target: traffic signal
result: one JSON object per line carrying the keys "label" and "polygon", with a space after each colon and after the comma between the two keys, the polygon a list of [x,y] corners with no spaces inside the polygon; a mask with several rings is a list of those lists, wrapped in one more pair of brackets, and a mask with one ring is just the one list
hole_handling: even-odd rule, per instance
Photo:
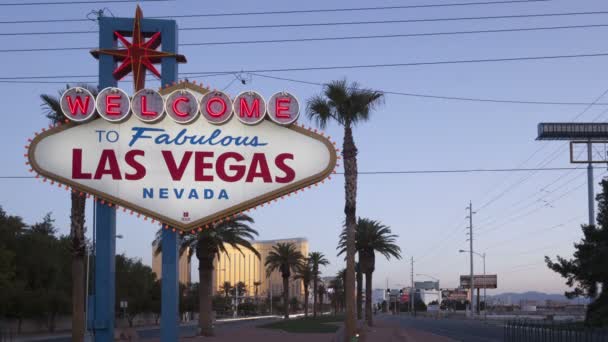
{"label": "traffic signal", "polygon": [[390,288],[389,290],[388,288],[386,291],[387,294],[390,294],[391,292]]}

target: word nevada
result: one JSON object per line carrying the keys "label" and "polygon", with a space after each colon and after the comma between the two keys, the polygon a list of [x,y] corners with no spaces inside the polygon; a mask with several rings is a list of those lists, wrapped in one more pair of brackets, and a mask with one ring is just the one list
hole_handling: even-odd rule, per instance
{"label": "word nevada", "polygon": [[178,89],[166,95],[151,89],[144,89],[137,91],[131,98],[126,92],[119,88],[111,87],[101,90],[96,97],[87,89],[80,87],[73,87],[64,92],[60,100],[60,106],[65,117],[72,121],[81,123],[89,121],[98,115],[109,122],[123,122],[133,114],[141,121],[147,123],[153,123],[161,120],[166,115],[179,124],[187,124],[202,116],[210,123],[217,125],[226,123],[234,115],[243,123],[249,125],[255,125],[264,120],[266,116],[279,125],[289,125],[295,122],[299,116],[300,106],[296,97],[288,92],[277,92],[266,100],[258,93],[254,91],[246,91],[239,94],[233,99],[222,91],[209,91],[203,94],[196,93],[188,89]]}

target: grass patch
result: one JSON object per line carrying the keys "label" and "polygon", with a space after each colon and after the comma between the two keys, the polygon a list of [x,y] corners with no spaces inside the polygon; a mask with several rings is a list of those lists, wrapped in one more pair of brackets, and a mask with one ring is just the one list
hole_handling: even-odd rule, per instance
{"label": "grass patch", "polygon": [[343,321],[343,317],[339,316],[321,316],[323,317],[311,318],[302,318],[278,321],[260,326],[262,328],[283,330],[284,331],[292,333],[335,333],[340,327],[334,323]]}

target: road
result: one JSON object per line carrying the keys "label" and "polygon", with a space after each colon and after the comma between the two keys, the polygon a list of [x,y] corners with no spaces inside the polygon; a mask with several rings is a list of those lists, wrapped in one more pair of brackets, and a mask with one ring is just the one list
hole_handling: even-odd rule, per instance
{"label": "road", "polygon": [[486,323],[476,320],[454,319],[445,318],[441,319],[418,317],[412,317],[404,315],[398,316],[385,316],[382,318],[392,322],[398,322],[402,327],[420,330],[451,338],[458,341],[475,342],[490,342],[503,341],[503,327],[495,323]]}

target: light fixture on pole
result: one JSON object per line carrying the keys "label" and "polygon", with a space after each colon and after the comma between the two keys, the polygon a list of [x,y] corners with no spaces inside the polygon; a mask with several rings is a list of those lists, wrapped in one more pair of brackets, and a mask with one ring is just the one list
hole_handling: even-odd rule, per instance
{"label": "light fixture on pole", "polygon": [[[482,258],[483,262],[483,273],[485,279],[486,274],[485,267],[485,263],[486,253],[480,253],[482,254],[473,251],[463,250],[462,249],[458,251],[461,253],[471,253],[476,255]],[[484,284],[484,312],[487,305],[486,298],[486,287]]]}

